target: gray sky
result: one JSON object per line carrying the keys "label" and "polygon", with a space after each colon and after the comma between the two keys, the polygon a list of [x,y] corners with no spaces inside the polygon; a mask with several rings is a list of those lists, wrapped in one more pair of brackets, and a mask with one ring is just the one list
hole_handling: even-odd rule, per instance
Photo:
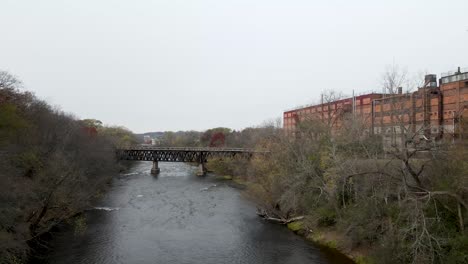
{"label": "gray sky", "polygon": [[9,71],[22,79],[27,89],[80,118],[97,118],[108,124],[123,125],[136,132],[171,130],[201,130],[220,125],[237,129],[259,124],[265,120],[281,116],[283,109],[318,101],[323,89],[334,89],[348,94],[372,90],[381,91],[380,78],[386,66],[394,62],[412,72],[440,73],[468,66],[468,0],[394,0],[390,1],[368,0],[342,1],[286,0],[140,0],[136,1],[108,0],[0,0],[1,16],[0,69]]}

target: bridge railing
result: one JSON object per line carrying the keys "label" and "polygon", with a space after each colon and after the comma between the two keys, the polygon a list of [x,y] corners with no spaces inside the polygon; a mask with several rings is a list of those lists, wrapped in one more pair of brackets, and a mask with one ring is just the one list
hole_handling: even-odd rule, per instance
{"label": "bridge railing", "polygon": [[198,151],[209,152],[238,152],[259,153],[263,153],[268,151],[260,151],[250,148],[229,148],[207,147],[163,147],[148,145],[136,145],[134,146],[120,148],[120,150],[137,150],[160,151],[195,151],[200,152]]}

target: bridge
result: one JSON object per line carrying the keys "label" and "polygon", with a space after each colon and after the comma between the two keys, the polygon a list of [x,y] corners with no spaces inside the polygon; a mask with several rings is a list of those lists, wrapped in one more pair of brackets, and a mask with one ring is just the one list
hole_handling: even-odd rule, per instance
{"label": "bridge", "polygon": [[159,174],[160,170],[158,163],[159,161],[166,162],[195,162],[199,164],[197,175],[201,176],[206,174],[206,169],[205,164],[208,160],[208,158],[241,158],[250,159],[254,153],[267,153],[260,151],[255,151],[254,149],[238,148],[224,148],[202,147],[162,147],[138,145],[126,148],[118,149],[118,155],[121,160],[128,160],[151,161],[153,162],[153,166],[151,170],[151,174],[155,175]]}

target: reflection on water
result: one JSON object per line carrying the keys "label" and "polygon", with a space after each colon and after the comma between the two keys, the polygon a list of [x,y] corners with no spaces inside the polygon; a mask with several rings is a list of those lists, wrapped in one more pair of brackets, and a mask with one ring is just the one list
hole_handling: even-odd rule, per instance
{"label": "reflection on water", "polygon": [[319,250],[281,226],[265,222],[256,216],[254,205],[242,198],[239,191],[228,186],[222,182],[217,182],[211,177],[195,177],[195,168],[183,163],[160,163],[161,173],[157,178],[149,174],[151,162],[141,162],[128,173],[117,176],[108,194],[95,205],[94,210],[87,211],[87,228],[83,235],[75,235],[71,232],[59,233],[53,243],[55,247],[49,259],[50,263],[192,263],[216,264],[223,263],[330,263]]}

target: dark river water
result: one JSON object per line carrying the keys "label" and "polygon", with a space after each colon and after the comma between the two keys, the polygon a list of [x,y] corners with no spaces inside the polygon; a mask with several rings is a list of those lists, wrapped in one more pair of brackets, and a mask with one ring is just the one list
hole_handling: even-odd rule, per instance
{"label": "dark river water", "polygon": [[75,235],[72,230],[57,233],[52,243],[54,249],[48,257],[48,263],[153,263],[199,263],[208,264],[231,263],[245,264],[264,263],[351,263],[335,255],[319,249],[282,226],[266,222],[258,217],[255,212],[255,205],[243,197],[240,190],[229,186],[229,182],[217,181],[214,176],[199,177],[195,176],[195,168],[183,163],[160,163],[161,173],[157,178],[150,175],[151,162],[140,162],[130,172],[116,176],[110,189],[104,197],[97,202],[96,208],[86,212],[87,227],[83,233]]}

